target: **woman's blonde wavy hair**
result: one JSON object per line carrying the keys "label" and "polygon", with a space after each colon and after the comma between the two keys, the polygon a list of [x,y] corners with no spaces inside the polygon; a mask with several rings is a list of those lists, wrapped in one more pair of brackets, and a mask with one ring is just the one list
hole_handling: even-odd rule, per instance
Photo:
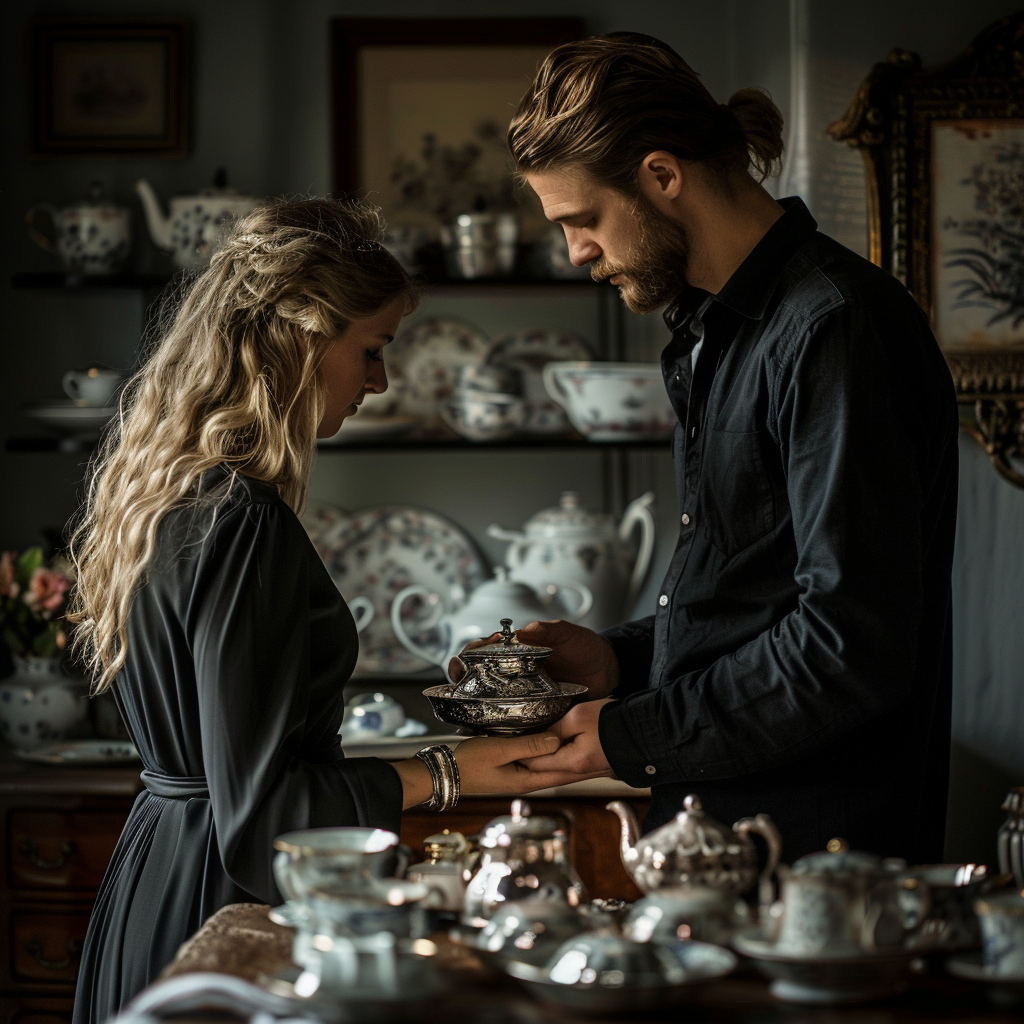
{"label": "woman's blonde wavy hair", "polygon": [[145,364],[129,379],[121,395],[119,414],[90,467],[86,499],[70,543],[78,577],[69,617],[76,626],[73,648],[92,672],[94,693],[107,689],[126,659],[128,609],[155,549],[158,525],[171,508],[198,501],[201,476],[217,465],[270,485],[295,512],[302,511],[326,393],[319,365],[330,345],[353,321],[368,318],[403,296],[411,310],[416,294],[410,277],[380,243],[384,225],[378,208],[359,200],[310,199],[263,206],[240,220],[202,273],[179,299]]}

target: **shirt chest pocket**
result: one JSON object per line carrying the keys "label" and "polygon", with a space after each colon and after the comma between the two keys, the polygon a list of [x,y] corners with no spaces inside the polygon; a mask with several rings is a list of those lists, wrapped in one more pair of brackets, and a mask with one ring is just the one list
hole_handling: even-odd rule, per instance
{"label": "shirt chest pocket", "polygon": [[771,483],[765,469],[761,445],[761,435],[757,431],[741,432],[713,429],[708,432],[704,454],[705,460],[700,490],[704,518],[711,542],[728,558],[750,546],[773,528],[775,518]]}

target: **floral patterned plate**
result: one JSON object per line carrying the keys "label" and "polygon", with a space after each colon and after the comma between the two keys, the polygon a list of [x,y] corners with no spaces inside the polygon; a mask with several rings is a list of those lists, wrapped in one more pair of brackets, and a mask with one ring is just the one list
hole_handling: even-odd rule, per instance
{"label": "floral patterned plate", "polygon": [[486,359],[488,364],[511,367],[520,370],[523,376],[524,397],[527,407],[526,432],[536,434],[561,434],[571,429],[563,408],[548,395],[542,379],[543,368],[549,361],[588,360],[595,358],[593,349],[587,340],[574,332],[538,328],[501,336],[493,341]]}
{"label": "floral patterned plate", "polygon": [[[450,608],[460,606],[474,589],[491,576],[485,562],[472,540],[456,525],[433,511],[407,506],[377,506],[355,513],[320,535],[316,545],[336,585],[346,600],[361,595],[373,602],[374,617],[360,635],[360,651],[356,674],[377,673],[401,676],[434,667],[405,649],[397,640],[390,626],[390,608],[396,593],[415,582],[440,595]],[[418,643],[428,646],[434,641],[443,650],[441,634],[416,624],[436,621],[438,611],[410,599],[403,607],[403,615],[408,615],[407,631],[416,635]]]}
{"label": "floral patterned plate", "polygon": [[25,760],[41,763],[60,765],[91,766],[106,764],[124,764],[137,763],[140,759],[136,748],[129,742],[102,740],[82,740],[49,744],[28,750],[16,750],[17,756]]}
{"label": "floral patterned plate", "polygon": [[339,525],[349,515],[346,511],[338,506],[328,502],[316,501],[309,501],[301,517],[301,522],[314,546],[317,546],[322,535]]}
{"label": "floral patterned plate", "polygon": [[450,397],[462,366],[483,364],[488,352],[488,338],[481,330],[468,322],[452,318],[425,318],[403,327],[386,351],[386,362],[389,378],[398,395],[398,406],[401,413],[436,421],[441,407]]}

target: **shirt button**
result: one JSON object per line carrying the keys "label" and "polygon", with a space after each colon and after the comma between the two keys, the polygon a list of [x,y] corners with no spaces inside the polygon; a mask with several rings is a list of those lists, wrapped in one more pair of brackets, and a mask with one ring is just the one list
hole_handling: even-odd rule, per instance
{"label": "shirt button", "polygon": [[668,603],[668,596],[663,594],[659,597],[658,602],[661,607],[666,607]]}
{"label": "shirt button", "polygon": [[696,439],[698,432],[698,427],[694,426],[691,430],[691,439]]}
{"label": "shirt button", "polygon": [[645,772],[649,775],[654,775],[656,772],[656,767],[652,765],[647,765],[645,768]]}
{"label": "shirt button", "polygon": [[683,526],[689,525],[690,521],[690,516],[684,512],[681,517],[681,522]]}

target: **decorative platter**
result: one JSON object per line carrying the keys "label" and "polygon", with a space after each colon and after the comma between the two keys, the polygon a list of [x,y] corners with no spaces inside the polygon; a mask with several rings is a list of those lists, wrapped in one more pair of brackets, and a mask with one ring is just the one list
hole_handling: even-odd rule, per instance
{"label": "decorative platter", "polygon": [[563,408],[548,395],[543,382],[542,373],[544,365],[552,361],[592,360],[595,353],[587,340],[575,332],[550,329],[531,329],[501,336],[492,342],[486,360],[488,364],[514,368],[522,372],[524,397],[527,407],[527,420],[523,429],[528,433],[549,435],[563,433],[571,428]]}
{"label": "decorative platter", "polygon": [[405,415],[416,416],[433,421],[438,419],[440,408],[450,397],[462,366],[483,364],[487,356],[489,344],[486,334],[472,324],[459,319],[434,317],[421,319],[401,329],[393,342],[388,346],[386,358],[388,374],[398,396],[399,411]]}
{"label": "decorative platter", "polygon": [[317,546],[321,536],[338,526],[348,516],[348,512],[338,506],[328,502],[318,501],[308,501],[300,520],[314,546]]}
{"label": "decorative platter", "polygon": [[[397,592],[412,584],[420,584],[440,596],[449,608],[460,606],[477,586],[490,576],[486,563],[471,539],[453,522],[432,511],[408,506],[376,506],[351,515],[320,535],[316,546],[336,586],[347,600],[362,595],[373,603],[374,617],[360,635],[360,651],[356,674],[377,673],[399,676],[435,667],[405,649],[395,637],[390,625],[390,607]],[[437,612],[414,599],[402,605],[408,633],[427,648],[435,641],[439,652],[443,650],[441,633],[416,627],[429,614],[435,622]]]}
{"label": "decorative platter", "polygon": [[140,759],[136,748],[129,742],[102,740],[81,740],[48,744],[29,750],[16,750],[17,755],[24,760],[45,764],[79,766],[113,765],[138,763]]}

